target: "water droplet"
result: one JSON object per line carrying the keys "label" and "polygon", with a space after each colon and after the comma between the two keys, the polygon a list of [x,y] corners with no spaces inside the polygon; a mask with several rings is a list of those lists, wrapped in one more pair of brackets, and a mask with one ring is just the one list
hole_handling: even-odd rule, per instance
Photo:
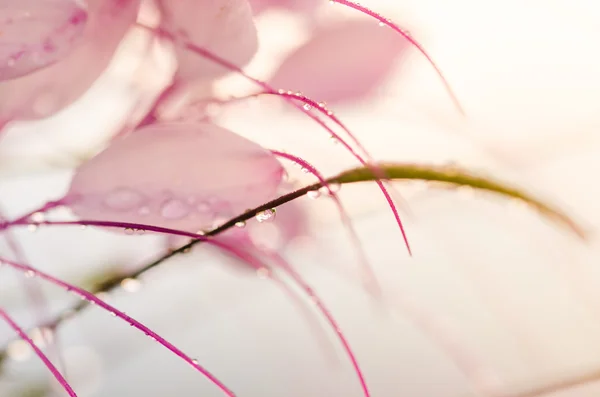
{"label": "water droplet", "polygon": [[383,22],[381,20],[378,24],[379,27],[383,27],[387,25]]}
{"label": "water droplet", "polygon": [[110,312],[111,316],[116,317],[117,317],[117,313],[115,312]]}
{"label": "water droplet", "polygon": [[125,228],[124,231],[125,234],[129,235],[133,235],[135,233],[135,229],[131,228]]}
{"label": "water droplet", "polygon": [[34,224],[29,224],[31,225],[27,225],[29,226],[27,227],[30,232],[33,232],[37,231],[38,227],[38,226]]}
{"label": "water droplet", "polygon": [[136,292],[140,290],[142,285],[140,281],[136,279],[132,278],[127,278],[123,280],[122,280],[120,284],[122,288],[126,291],[131,293]]}
{"label": "water droplet", "polygon": [[272,221],[275,217],[276,215],[276,210],[273,208],[257,213],[255,217],[258,222]]}
{"label": "water droplet", "polygon": [[33,278],[35,276],[35,272],[32,270],[28,270],[27,272],[26,270],[25,277],[29,278]]}
{"label": "water droplet", "polygon": [[164,203],[161,208],[161,215],[166,218],[171,219],[179,219],[183,218],[189,214],[190,208],[187,203],[179,199],[170,199]]}
{"label": "water droplet", "polygon": [[199,364],[199,361],[197,359],[193,359],[191,360],[192,364],[197,365]]}
{"label": "water droplet", "polygon": [[266,268],[267,267],[263,267],[259,269],[258,268],[256,272],[258,277],[262,279],[269,278],[267,277],[271,274],[270,269]]}
{"label": "water droplet", "polygon": [[204,201],[202,201],[196,205],[196,210],[200,213],[207,213],[211,211],[211,207],[210,204]]}
{"label": "water droplet", "polygon": [[27,342],[22,340],[17,340],[10,343],[7,348],[7,354],[12,360],[19,361],[26,361],[31,357],[33,352],[31,348]]}
{"label": "water droplet", "polygon": [[45,214],[42,212],[36,212],[32,214],[30,218],[33,222],[43,222],[45,219]]}
{"label": "water droplet", "polygon": [[109,193],[104,199],[103,204],[108,208],[118,211],[127,211],[137,207],[144,201],[144,196],[138,192],[132,189],[123,187],[122,188],[118,188]]}
{"label": "water droplet", "polygon": [[236,221],[235,226],[239,228],[244,228],[246,226],[246,222],[244,221],[239,221],[241,222],[237,222]]}
{"label": "water droplet", "polygon": [[[339,143],[339,139],[336,136],[332,135],[330,136],[330,140],[333,144],[337,144]],[[329,112],[328,113],[329,115]]]}
{"label": "water droplet", "polygon": [[83,230],[87,229],[87,225],[80,225],[80,229]]}
{"label": "water droplet", "polygon": [[312,106],[310,104],[306,103],[303,105],[303,109],[307,111],[311,110],[312,108]]}
{"label": "water droplet", "polygon": [[311,199],[316,199],[320,197],[321,193],[317,190],[312,190],[308,192],[307,193],[307,197]]}

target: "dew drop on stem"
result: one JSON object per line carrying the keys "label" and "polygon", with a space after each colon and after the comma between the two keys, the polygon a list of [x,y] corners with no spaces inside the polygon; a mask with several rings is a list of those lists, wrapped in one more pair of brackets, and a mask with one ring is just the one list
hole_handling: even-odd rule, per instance
{"label": "dew drop on stem", "polygon": [[256,214],[256,220],[261,223],[263,222],[270,221],[274,220],[274,219],[276,215],[276,210],[273,208],[263,211],[262,211]]}
{"label": "dew drop on stem", "polygon": [[321,193],[317,190],[312,190],[306,193],[307,197],[311,199],[316,199],[320,197]]}

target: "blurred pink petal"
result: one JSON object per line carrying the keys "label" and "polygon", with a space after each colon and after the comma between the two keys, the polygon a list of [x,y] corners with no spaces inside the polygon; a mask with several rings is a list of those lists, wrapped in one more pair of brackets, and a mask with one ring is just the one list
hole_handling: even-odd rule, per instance
{"label": "blurred pink petal", "polygon": [[76,214],[83,219],[142,223],[194,232],[212,227],[217,220],[223,220],[272,199],[276,193],[283,175],[283,168],[272,154],[253,142],[215,125],[200,123],[165,123],[144,127],[114,142],[104,151],[80,167],[73,178],[69,192],[65,198]]}
{"label": "blurred pink petal", "polygon": [[88,89],[107,67],[116,49],[130,26],[136,20],[140,0],[88,0],[88,20],[78,46],[53,64],[21,78],[0,83],[0,119],[35,119],[50,116],[75,101]]}
{"label": "blurred pink petal", "polygon": [[[163,28],[177,35],[181,35],[195,44],[208,50],[238,66],[243,66],[252,58],[257,49],[257,34],[248,0],[158,0],[164,17]],[[179,61],[178,80],[183,81],[212,79],[227,72],[227,70],[181,47],[176,47],[176,55]]]}
{"label": "blurred pink petal", "polygon": [[0,0],[0,81],[17,78],[28,74],[57,62],[67,55],[80,43],[87,20],[87,11],[73,0],[20,0],[16,2],[12,0]]}
{"label": "blurred pink petal", "polygon": [[405,53],[407,46],[391,29],[379,26],[377,22],[369,21],[351,21],[325,27],[315,32],[311,40],[291,54],[280,66],[271,79],[270,84],[278,88],[289,90],[300,91],[305,95],[314,99],[331,103],[347,100],[361,99],[383,82],[393,69],[398,58]]}
{"label": "blurred pink petal", "polygon": [[250,4],[255,14],[260,13],[270,8],[280,8],[303,12],[310,11],[316,8],[320,4],[325,2],[321,0],[250,0]]}

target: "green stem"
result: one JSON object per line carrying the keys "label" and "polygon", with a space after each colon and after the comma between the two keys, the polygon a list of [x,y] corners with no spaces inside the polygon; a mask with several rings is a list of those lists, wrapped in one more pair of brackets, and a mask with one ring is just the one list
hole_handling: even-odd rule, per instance
{"label": "green stem", "polygon": [[[380,170],[384,172],[388,181],[396,181],[417,180],[471,188],[486,191],[520,201],[539,211],[543,215],[558,222],[579,237],[585,240],[586,234],[584,230],[565,214],[518,189],[482,176],[478,176],[467,171],[456,167],[393,163],[380,165]],[[244,222],[251,219],[261,212],[275,208],[330,184],[348,184],[373,181],[378,179],[368,167],[360,167],[343,172],[326,180],[327,183],[316,183],[286,194],[231,219],[220,226],[205,233],[205,236],[213,237],[233,227],[240,222]],[[96,294],[109,292],[120,285],[123,280],[137,277],[161,264],[168,259],[178,254],[187,252],[194,246],[203,240],[192,240],[192,241],[158,258],[152,262],[128,274],[113,275],[93,288],[92,292]],[[53,328],[59,326],[62,322],[89,306],[88,301],[82,301],[70,309],[63,312],[52,321],[44,325]],[[5,356],[4,349],[0,354],[0,363]]]}

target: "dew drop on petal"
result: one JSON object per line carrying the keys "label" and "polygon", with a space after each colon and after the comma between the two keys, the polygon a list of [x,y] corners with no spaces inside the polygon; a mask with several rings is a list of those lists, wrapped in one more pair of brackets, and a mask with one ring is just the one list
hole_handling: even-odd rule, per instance
{"label": "dew drop on petal", "polygon": [[21,77],[58,62],[74,50],[81,42],[88,17],[86,10],[75,0],[0,0],[0,81]]}
{"label": "dew drop on petal", "polygon": [[196,210],[201,213],[207,213],[211,211],[211,208],[210,204],[204,201],[202,201],[196,205]]}
{"label": "dew drop on petal", "polygon": [[184,201],[176,198],[172,198],[165,202],[161,207],[161,215],[166,218],[174,220],[183,218],[190,214],[190,208],[188,204]]}
{"label": "dew drop on petal", "polygon": [[99,219],[116,222],[146,224],[192,232],[210,227],[216,219],[222,217],[226,220],[248,208],[254,208],[276,197],[285,170],[274,154],[253,142],[221,127],[208,123],[172,123],[150,124],[134,131],[121,139],[113,141],[105,150],[81,165],[74,174],[68,193],[64,198],[76,216],[82,219]]}
{"label": "dew drop on petal", "polygon": [[118,211],[127,211],[139,207],[144,200],[143,195],[133,189],[120,187],[111,192],[105,197],[104,201],[104,205],[110,209]]}

